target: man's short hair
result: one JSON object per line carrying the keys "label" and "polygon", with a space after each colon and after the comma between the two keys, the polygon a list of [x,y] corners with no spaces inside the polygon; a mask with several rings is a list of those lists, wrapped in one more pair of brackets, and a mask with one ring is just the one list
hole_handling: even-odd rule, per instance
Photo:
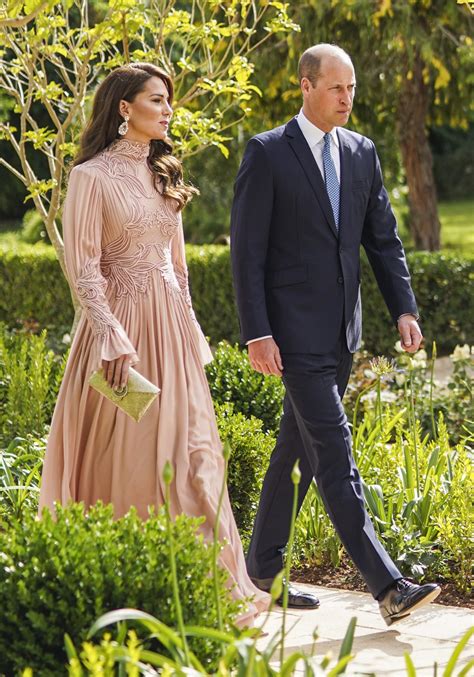
{"label": "man's short hair", "polygon": [[353,65],[350,56],[339,46],[327,43],[320,43],[309,48],[303,53],[299,61],[298,68],[299,82],[304,76],[308,79],[314,87],[320,74],[322,61],[324,56],[335,57],[347,63]]}

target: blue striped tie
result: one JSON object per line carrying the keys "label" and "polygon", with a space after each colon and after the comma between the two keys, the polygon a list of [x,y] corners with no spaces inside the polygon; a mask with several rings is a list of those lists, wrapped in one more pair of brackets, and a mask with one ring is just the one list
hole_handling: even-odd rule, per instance
{"label": "blue striped tie", "polygon": [[331,137],[330,133],[325,133],[324,136],[323,160],[326,188],[334,216],[336,227],[338,230],[339,220],[340,187],[340,186],[333,160],[332,160],[330,148]]}

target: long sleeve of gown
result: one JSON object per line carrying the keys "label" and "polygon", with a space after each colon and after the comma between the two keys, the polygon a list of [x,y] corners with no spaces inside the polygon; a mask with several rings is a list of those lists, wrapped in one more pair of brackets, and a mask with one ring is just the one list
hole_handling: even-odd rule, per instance
{"label": "long sleeve of gown", "polygon": [[192,305],[192,301],[189,286],[189,278],[186,260],[184,234],[181,213],[179,215],[179,226],[176,234],[171,243],[171,250],[173,266],[178,283],[189,312],[193,324],[197,333],[199,351],[203,365],[211,362],[213,358],[212,353],[196,318]]}
{"label": "long sleeve of gown", "polygon": [[78,166],[71,171],[63,213],[63,228],[65,259],[69,282],[75,291],[92,330],[95,340],[95,353],[93,363],[93,369],[101,368],[103,360],[111,361],[123,355],[128,355],[133,365],[139,360],[135,349],[122,326],[112,312],[106,295],[107,283],[101,272],[100,264],[103,210],[101,185],[98,176],[89,169]]}

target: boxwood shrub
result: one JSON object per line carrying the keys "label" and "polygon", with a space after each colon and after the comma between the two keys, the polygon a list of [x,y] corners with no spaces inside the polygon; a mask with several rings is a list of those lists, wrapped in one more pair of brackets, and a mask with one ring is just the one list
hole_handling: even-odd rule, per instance
{"label": "boxwood shrub", "polygon": [[0,322],[0,448],[15,437],[27,435],[31,433],[41,436],[50,422],[64,371],[66,356],[60,357],[47,347],[47,338],[45,329],[38,335],[30,333],[10,333]]}
{"label": "boxwood shrub", "polygon": [[263,480],[275,442],[274,435],[262,431],[262,422],[254,417],[247,418],[241,413],[234,413],[233,405],[229,403],[220,405],[215,403],[216,414],[220,438],[229,442],[231,451],[228,467],[228,489],[232,508],[240,534],[245,546],[250,536],[261,492]]}
{"label": "boxwood shrub", "polygon": [[[417,252],[407,252],[407,259],[412,278],[412,285],[416,296],[421,318],[420,323],[428,348],[436,341],[438,354],[450,354],[456,345],[471,342],[474,335],[474,305],[472,301],[474,294],[474,258],[441,253]],[[365,348],[372,353],[393,352],[393,344],[399,337],[392,323],[371,269],[366,257],[362,256],[363,335]]]}
{"label": "boxwood shrub", "polygon": [[63,333],[71,327],[74,315],[69,287],[62,272],[53,247],[42,243],[32,245],[21,242],[14,235],[3,238],[0,242],[0,322],[5,322],[9,327],[27,326],[37,322],[40,327]]}
{"label": "boxwood shrub", "polygon": [[[12,326],[34,320],[42,327],[51,327],[64,331],[72,322],[73,314],[69,291],[52,248],[44,244],[26,245],[13,237],[3,237],[0,243],[0,320]],[[407,257],[422,319],[422,326],[428,345],[435,339],[440,353],[449,353],[456,345],[471,341],[474,329],[474,259],[440,253],[408,252]],[[223,245],[187,246],[187,255],[194,306],[204,331],[214,345],[223,339],[233,343],[239,340],[239,327],[232,287],[229,248]],[[365,347],[371,352],[376,353],[391,351],[398,335],[389,316],[367,260],[362,255],[362,275],[363,315]]]}
{"label": "boxwood shrub", "polygon": [[[166,517],[163,510],[146,521],[141,520],[133,509],[124,517],[114,520],[112,505],[104,506],[99,502],[84,515],[83,504],[72,504],[58,508],[56,522],[46,509],[40,521],[33,514],[0,531],[0,673],[9,677],[18,674],[27,666],[33,668],[33,674],[43,677],[55,677],[66,673],[67,658],[64,646],[64,635],[66,631],[79,645],[84,639],[93,622],[104,612],[123,607],[140,609],[149,612],[168,625],[177,626],[169,559],[169,545],[166,526]],[[172,525],[180,596],[185,624],[217,627],[217,617],[212,570],[212,548],[197,533],[200,520],[180,515]],[[232,600],[226,585],[227,573],[219,568],[217,587],[226,627],[241,609],[241,603]],[[206,664],[215,666],[220,648],[206,639],[195,638],[190,641],[191,647]]]}
{"label": "boxwood shrub", "polygon": [[217,347],[213,360],[206,368],[208,379],[213,400],[219,403],[232,402],[235,411],[240,412],[247,416],[254,416],[262,421],[266,431],[277,432],[282,411],[282,405],[284,393],[284,387],[281,379],[275,376],[266,376],[253,370],[249,362],[247,353],[240,350],[237,344],[232,346],[226,342],[220,342]]}

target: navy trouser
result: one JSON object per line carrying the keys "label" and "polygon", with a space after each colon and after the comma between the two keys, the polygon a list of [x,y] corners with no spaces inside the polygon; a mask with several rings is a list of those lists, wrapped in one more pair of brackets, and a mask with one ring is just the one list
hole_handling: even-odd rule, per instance
{"label": "navy trouser", "polygon": [[291,479],[291,472],[296,460],[300,458],[301,481],[299,486],[298,511],[314,476],[326,509],[346,550],[365,580],[374,597],[402,575],[378,540],[364,504],[362,484],[352,453],[351,434],[341,400],[347,386],[352,364],[352,356],[347,349],[345,338],[341,338],[334,350],[324,355],[304,354],[282,354],[283,380],[286,390],[284,410],[276,445],[266,474],[247,558],[247,566],[250,577],[262,579],[272,578],[282,569],[284,548],[288,541],[294,488]]}

